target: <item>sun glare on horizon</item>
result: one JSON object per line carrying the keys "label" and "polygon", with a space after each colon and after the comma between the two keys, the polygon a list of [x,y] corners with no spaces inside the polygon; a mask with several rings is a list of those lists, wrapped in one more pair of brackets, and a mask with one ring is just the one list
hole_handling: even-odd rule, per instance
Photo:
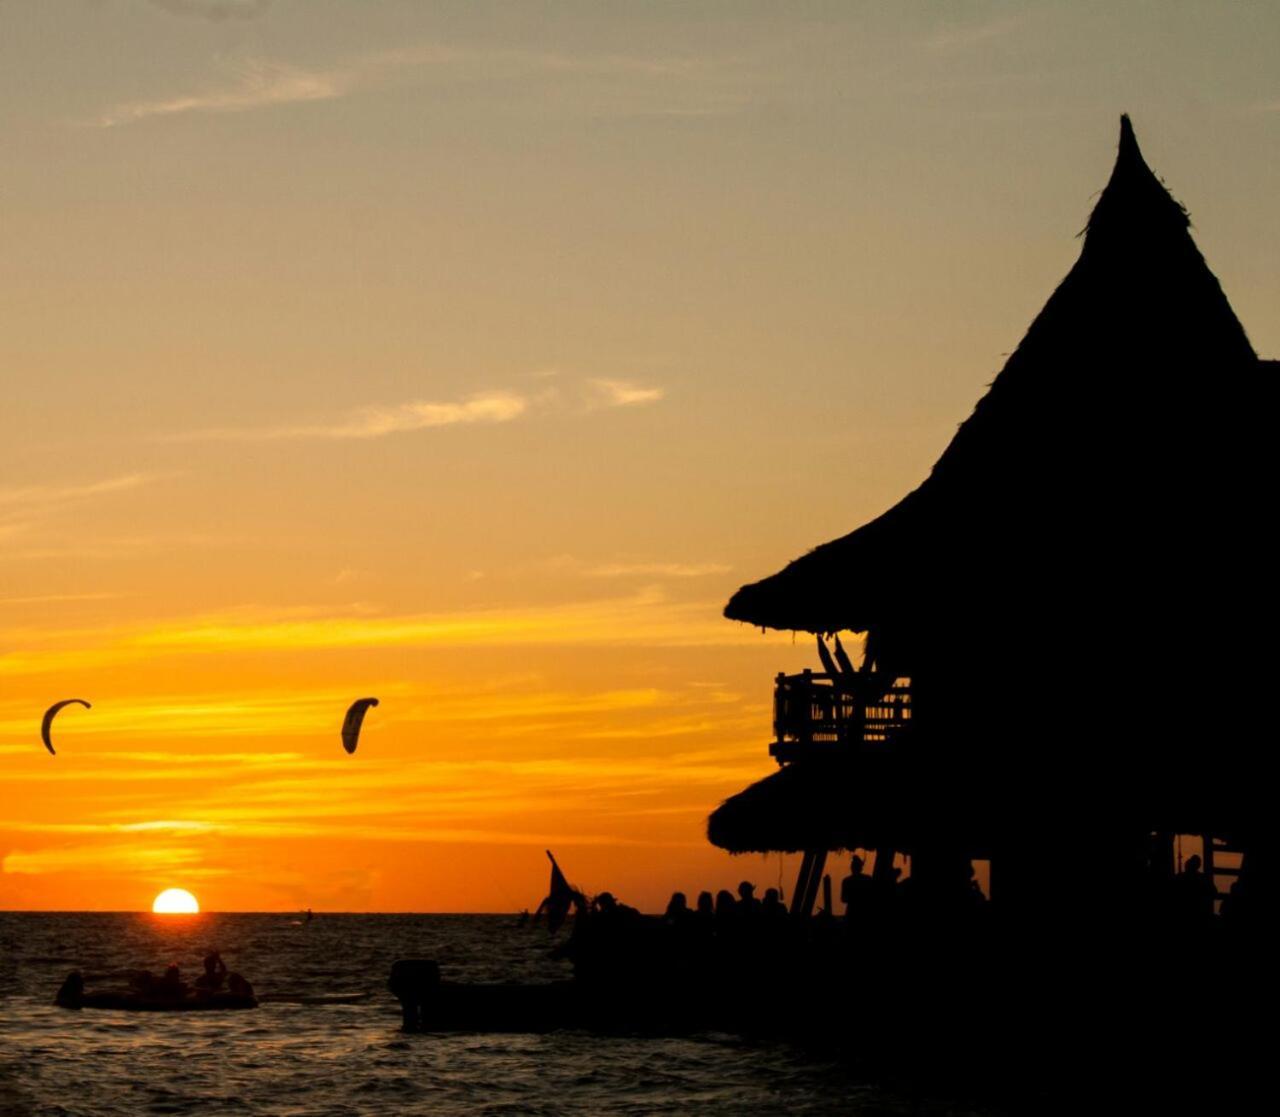
{"label": "sun glare on horizon", "polygon": [[197,914],[200,910],[196,897],[189,891],[178,888],[169,888],[158,894],[153,902],[152,911],[158,914]]}

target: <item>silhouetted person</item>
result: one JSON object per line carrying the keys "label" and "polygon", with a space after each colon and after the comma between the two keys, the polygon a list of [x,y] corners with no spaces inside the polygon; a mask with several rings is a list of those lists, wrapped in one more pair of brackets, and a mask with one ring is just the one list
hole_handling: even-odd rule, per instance
{"label": "silhouetted person", "polygon": [[208,994],[218,991],[224,983],[227,973],[227,968],[218,951],[210,951],[204,958],[204,973],[196,979],[194,984],[197,991]]}
{"label": "silhouetted person", "polygon": [[666,909],[663,919],[666,924],[673,927],[684,927],[693,915],[688,906],[686,895],[682,892],[678,891],[673,893]]}
{"label": "silhouetted person", "polygon": [[766,939],[771,944],[775,944],[787,934],[789,923],[789,916],[786,906],[782,903],[779,889],[771,887],[767,889],[761,902],[759,912],[760,925]]}
{"label": "silhouetted person", "polygon": [[722,889],[717,892],[715,902],[715,918],[716,930],[718,934],[728,934],[736,922],[737,906],[733,894],[726,889]]}
{"label": "silhouetted person", "polygon": [[181,999],[187,993],[187,986],[181,979],[180,970],[176,963],[170,963],[166,968],[161,978],[152,982],[149,992],[154,995],[166,998]]}
{"label": "silhouetted person", "polygon": [[700,923],[706,923],[709,927],[715,917],[715,904],[711,891],[703,890],[698,894],[695,914]]}
{"label": "silhouetted person", "polygon": [[742,881],[738,887],[739,899],[737,903],[738,914],[745,920],[753,920],[759,915],[760,901],[754,896],[754,885],[747,881]]}
{"label": "silhouetted person", "polygon": [[1184,867],[1175,880],[1176,911],[1179,921],[1185,924],[1206,924],[1212,920],[1216,890],[1213,883],[1202,871],[1202,861],[1199,855],[1192,855],[1186,862]]}
{"label": "silhouetted person", "polygon": [[871,877],[865,873],[865,861],[860,855],[852,855],[850,863],[850,874],[843,879],[841,886],[840,898],[845,906],[845,919],[866,918],[870,905],[874,902],[873,897],[875,886]]}
{"label": "silhouetted person", "polygon": [[593,905],[595,913],[603,923],[608,924],[630,922],[639,917],[640,913],[634,908],[619,902],[611,893],[606,891],[599,894],[595,899]]}
{"label": "silhouetted person", "polygon": [[250,998],[254,997],[254,990],[250,983],[239,973],[232,972],[227,975],[228,992],[236,996]]}

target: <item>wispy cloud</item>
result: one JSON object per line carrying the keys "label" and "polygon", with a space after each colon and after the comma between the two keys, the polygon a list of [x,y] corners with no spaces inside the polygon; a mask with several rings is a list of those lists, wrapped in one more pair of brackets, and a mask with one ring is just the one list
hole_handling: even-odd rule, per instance
{"label": "wispy cloud", "polygon": [[274,0],[149,0],[152,5],[173,15],[197,17],[215,22],[253,19],[263,14],[272,4]]}
{"label": "wispy cloud", "polygon": [[28,533],[49,519],[51,515],[68,506],[81,502],[136,489],[155,479],[152,475],[140,473],[118,475],[87,483],[53,485],[29,485],[0,488],[0,539],[13,538]]}
{"label": "wispy cloud", "polygon": [[251,61],[241,66],[237,77],[231,86],[198,93],[153,100],[126,102],[109,107],[96,121],[99,127],[109,128],[153,117],[193,113],[234,113],[270,106],[329,100],[342,96],[352,84],[352,75],[338,71],[322,72],[305,70],[278,63]]}
{"label": "wispy cloud", "polygon": [[181,870],[189,876],[202,859],[201,851],[195,847],[142,845],[134,842],[120,841],[84,846],[63,847],[30,851],[16,850],[9,853],[0,861],[0,873],[37,875],[72,871],[110,873],[130,872],[139,873]]}
{"label": "wispy cloud", "polygon": [[0,820],[0,830],[25,833],[75,834],[122,834],[159,832],[166,833],[209,833],[216,829],[214,824],[204,821],[168,819],[126,823],[99,822],[95,823],[37,822],[18,820]]}
{"label": "wispy cloud", "polygon": [[46,507],[52,504],[58,504],[136,488],[153,479],[149,474],[133,473],[113,477],[93,482],[70,485],[40,485],[0,488],[0,509],[8,507],[35,506]]}
{"label": "wispy cloud", "polygon": [[113,664],[152,660],[158,655],[231,654],[252,650],[298,653],[342,648],[587,647],[721,647],[757,643],[762,639],[753,629],[724,623],[719,600],[676,601],[654,586],[626,596],[537,607],[513,607],[431,614],[374,615],[347,610],[304,615],[278,610],[244,609],[123,626],[56,631],[10,629],[6,636],[12,650],[0,653],[0,671],[10,676],[67,673]]}
{"label": "wispy cloud", "polygon": [[611,563],[587,568],[583,573],[589,577],[605,578],[642,577],[679,578],[694,578],[726,573],[733,569],[729,565],[718,563],[698,563],[643,562],[639,563]]}
{"label": "wispy cloud", "polygon": [[646,404],[662,400],[665,395],[665,389],[653,386],[641,386],[627,381],[612,379],[596,378],[588,381],[588,385],[593,391],[594,398],[591,402],[599,406],[620,407]]}
{"label": "wispy cloud", "polygon": [[987,20],[974,22],[951,21],[946,25],[938,27],[925,41],[926,48],[937,53],[951,53],[963,51],[1005,38],[1023,28],[1031,16],[1030,12],[1016,12]]}
{"label": "wispy cloud", "polygon": [[590,562],[572,554],[560,554],[536,564],[538,569],[577,577],[606,579],[636,577],[640,578],[675,579],[695,578],[727,573],[733,568],[725,563],[704,562],[656,561],[629,557],[609,562]]}
{"label": "wispy cloud", "polygon": [[308,439],[354,440],[377,438],[391,434],[457,425],[506,423],[521,417],[531,405],[528,398],[515,393],[498,391],[477,394],[462,400],[445,402],[418,400],[391,406],[370,406],[359,409],[345,418],[331,423],[293,425],[253,428],[215,428],[165,437],[167,441],[270,441]]}
{"label": "wispy cloud", "polygon": [[102,592],[98,593],[66,593],[0,598],[0,606],[9,605],[25,605],[96,601],[117,599],[121,595],[114,593]]}
{"label": "wispy cloud", "polygon": [[[162,441],[232,441],[263,442],[293,440],[367,440],[401,433],[463,425],[497,425],[511,422],[538,411],[568,406],[565,396],[554,386],[537,394],[507,390],[484,391],[455,401],[412,400],[396,405],[367,405],[331,422],[277,425],[262,427],[220,427],[162,436]],[[627,407],[659,401],[666,395],[661,387],[641,387],[625,381],[593,378],[580,382],[581,406],[587,410]]]}
{"label": "wispy cloud", "polygon": [[[197,92],[115,104],[92,121],[100,127],[113,127],[150,118],[183,114],[243,112],[257,108],[336,99],[361,88],[374,87],[407,77],[439,83],[484,81],[491,90],[502,91],[541,78],[545,104],[596,116],[707,117],[739,112],[750,100],[746,75],[730,61],[680,56],[657,57],[591,53],[576,55],[534,49],[427,42],[342,59],[330,66],[308,69],[276,61],[253,59],[239,63],[223,82]],[[261,13],[266,4],[215,2],[211,0],[152,0],[168,11],[214,19],[243,18]],[[526,91],[519,104],[532,102]],[[571,78],[579,88],[565,89]]]}

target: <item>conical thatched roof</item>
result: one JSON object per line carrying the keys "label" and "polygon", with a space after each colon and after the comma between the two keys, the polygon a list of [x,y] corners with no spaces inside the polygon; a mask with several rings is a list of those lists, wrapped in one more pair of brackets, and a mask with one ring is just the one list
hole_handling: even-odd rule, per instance
{"label": "conical thatched roof", "polygon": [[933,612],[959,595],[1002,592],[1012,568],[1025,577],[1030,563],[1056,579],[1101,578],[1098,566],[1134,542],[1158,549],[1198,531],[1195,517],[1213,507],[1217,523],[1223,510],[1214,491],[1252,473],[1257,461],[1240,458],[1262,387],[1261,366],[1217,281],[1190,237],[1188,216],[1147,166],[1127,117],[1123,117],[1116,166],[1090,217],[1081,255],[922,485],[886,513],[848,535],[819,547],[768,579],[743,587],[730,599],[725,616],[763,626],[808,631],[863,630]]}

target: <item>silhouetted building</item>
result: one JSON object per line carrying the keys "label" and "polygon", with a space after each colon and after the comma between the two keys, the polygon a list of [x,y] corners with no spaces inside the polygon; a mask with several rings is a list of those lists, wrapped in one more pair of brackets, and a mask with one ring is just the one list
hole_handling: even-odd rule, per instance
{"label": "silhouetted building", "polygon": [[1134,913],[1148,890],[1153,844],[1168,850],[1173,833],[1204,835],[1207,877],[1215,878],[1214,853],[1240,849],[1251,895],[1275,893],[1272,827],[1262,798],[1274,659],[1275,575],[1265,533],[1273,492],[1272,418],[1277,364],[1260,360],[1189,233],[1189,217],[1147,166],[1126,116],[1114,170],[1089,219],[1081,255],[922,485],[878,518],[735,593],[725,611],[729,618],[775,629],[867,634],[864,668],[777,677],[774,754],[782,769],[724,802],[708,820],[710,841],[730,851],[806,852],[795,896],[812,895],[827,850],[871,848],[887,872],[893,851],[909,853],[917,900],[971,899],[970,860],[991,859],[991,906],[1009,917],[1086,932]]}

